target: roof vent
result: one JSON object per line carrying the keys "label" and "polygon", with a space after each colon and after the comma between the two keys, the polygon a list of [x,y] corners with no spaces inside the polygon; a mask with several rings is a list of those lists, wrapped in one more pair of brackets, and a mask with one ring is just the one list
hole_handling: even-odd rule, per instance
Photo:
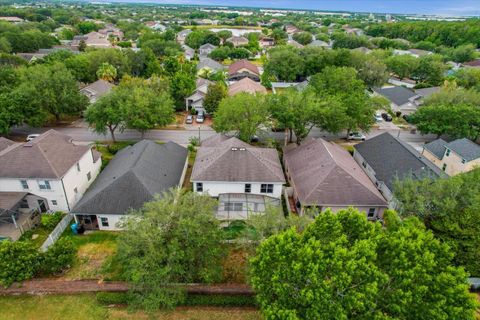
{"label": "roof vent", "polygon": [[239,149],[235,147],[232,147],[231,149],[232,151],[236,151]]}
{"label": "roof vent", "polygon": [[247,150],[245,149],[247,148],[241,148],[238,150],[243,151]]}

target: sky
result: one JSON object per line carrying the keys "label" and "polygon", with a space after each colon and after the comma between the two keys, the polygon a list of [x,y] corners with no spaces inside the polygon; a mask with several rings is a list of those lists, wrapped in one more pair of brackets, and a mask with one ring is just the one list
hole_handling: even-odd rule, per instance
{"label": "sky", "polygon": [[369,12],[382,13],[419,14],[459,16],[480,16],[480,0],[112,0],[116,2],[146,3],[181,4],[208,5],[239,6],[273,8],[306,9],[340,11]]}

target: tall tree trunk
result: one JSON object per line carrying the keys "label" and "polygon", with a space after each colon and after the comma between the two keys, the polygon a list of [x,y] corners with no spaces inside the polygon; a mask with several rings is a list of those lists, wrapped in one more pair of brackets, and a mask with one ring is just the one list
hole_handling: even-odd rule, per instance
{"label": "tall tree trunk", "polygon": [[291,129],[289,129],[289,142],[292,143],[293,141],[293,130]]}
{"label": "tall tree trunk", "polygon": [[116,126],[114,127],[110,126],[108,127],[110,132],[113,143],[116,143],[115,134],[114,134],[116,127]]}

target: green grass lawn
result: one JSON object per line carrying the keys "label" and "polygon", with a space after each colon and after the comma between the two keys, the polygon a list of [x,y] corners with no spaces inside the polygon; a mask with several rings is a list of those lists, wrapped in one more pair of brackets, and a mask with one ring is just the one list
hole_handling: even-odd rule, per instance
{"label": "green grass lawn", "polygon": [[[40,223],[38,227],[33,228],[27,231],[20,237],[19,241],[31,241],[36,247],[40,247],[45,241],[50,233],[53,231],[56,226],[56,223],[52,225],[48,226],[46,226],[42,223]],[[61,213],[59,215],[58,222],[66,215],[62,213]],[[46,214],[42,214],[42,219],[47,218],[50,216]]]}
{"label": "green grass lawn", "polygon": [[83,320],[112,319],[150,319],[150,318],[171,320],[190,319],[202,320],[213,319],[250,320],[261,319],[260,315],[255,309],[249,308],[224,308],[202,307],[182,307],[172,311],[162,311],[150,316],[141,311],[132,313],[127,311],[126,307],[108,307],[100,305],[96,300],[94,294],[87,294],[83,295],[57,295],[35,296],[12,296],[0,297],[0,320],[14,320],[18,319],[33,320],[55,320],[66,319]]}

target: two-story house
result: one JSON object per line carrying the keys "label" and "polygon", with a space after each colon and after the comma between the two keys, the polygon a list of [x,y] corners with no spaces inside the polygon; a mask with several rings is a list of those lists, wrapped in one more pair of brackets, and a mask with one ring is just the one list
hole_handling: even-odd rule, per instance
{"label": "two-story house", "polygon": [[199,52],[200,56],[206,57],[207,56],[214,50],[218,47],[209,43],[207,43],[202,45],[199,48]]}
{"label": "two-story house", "polygon": [[238,220],[247,218],[250,212],[263,212],[267,205],[279,205],[285,180],[277,151],[272,148],[264,148],[254,147],[234,137],[229,138],[223,135],[216,135],[203,141],[197,153],[191,177],[191,181],[195,192],[209,195],[219,199],[219,205],[217,217],[222,220]]}
{"label": "two-story house", "polygon": [[480,167],[480,145],[477,144],[468,139],[464,138],[465,139],[459,139],[448,143],[442,139],[438,139],[429,143],[425,144],[421,154],[424,156],[450,176],[457,175],[457,174],[470,171],[477,167]]}
{"label": "two-story house", "polygon": [[5,142],[0,150],[0,192],[26,192],[46,199],[47,203],[41,203],[41,211],[56,210],[69,212],[74,205],[79,201],[89,186],[93,182],[100,171],[101,163],[101,158],[99,153],[95,151],[89,146],[73,144],[70,137],[54,130],[49,130],[33,140],[25,143]]}

